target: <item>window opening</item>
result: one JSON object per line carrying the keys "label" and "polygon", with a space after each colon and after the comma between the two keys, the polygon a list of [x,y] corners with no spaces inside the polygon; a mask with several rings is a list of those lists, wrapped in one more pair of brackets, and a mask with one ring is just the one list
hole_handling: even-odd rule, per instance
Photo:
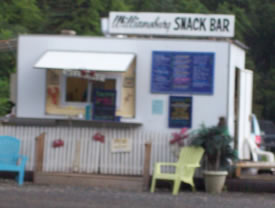
{"label": "window opening", "polygon": [[89,80],[80,78],[72,77],[67,77],[66,84],[66,102],[85,102],[87,101],[88,87],[88,81]]}

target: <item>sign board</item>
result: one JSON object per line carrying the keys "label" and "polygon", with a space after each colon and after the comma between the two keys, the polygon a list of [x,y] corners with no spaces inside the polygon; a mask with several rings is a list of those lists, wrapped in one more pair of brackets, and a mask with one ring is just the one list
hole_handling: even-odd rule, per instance
{"label": "sign board", "polygon": [[142,12],[138,13],[132,12],[109,12],[109,32],[112,34],[131,34],[167,36],[192,36],[215,37],[234,37],[234,32],[235,16],[233,15],[200,14],[176,13],[156,13]]}
{"label": "sign board", "polygon": [[169,128],[181,128],[185,127],[190,128],[192,127],[192,97],[171,96],[170,96],[169,102]]}
{"label": "sign board", "polygon": [[98,120],[113,121],[115,120],[115,113],[116,95],[116,91],[114,90],[108,90],[98,89],[94,89],[93,94],[93,111],[92,116],[94,120]]}
{"label": "sign board", "polygon": [[163,104],[164,106],[163,102],[164,104],[163,100],[152,100],[152,114],[155,115],[162,115],[163,113]]}
{"label": "sign board", "polygon": [[118,152],[131,152],[132,146],[132,144],[131,139],[125,138],[115,138],[117,139],[112,139],[111,142],[111,152],[115,153]]}
{"label": "sign board", "polygon": [[99,81],[105,81],[105,75],[100,73],[96,73],[95,71],[88,71],[72,70],[63,70],[63,72],[62,73],[67,76],[74,77],[84,78],[85,79]]}
{"label": "sign board", "polygon": [[207,94],[213,94],[214,70],[214,60],[215,54],[211,53],[179,52],[154,51],[152,57],[152,66],[151,89],[151,93],[184,93]]}

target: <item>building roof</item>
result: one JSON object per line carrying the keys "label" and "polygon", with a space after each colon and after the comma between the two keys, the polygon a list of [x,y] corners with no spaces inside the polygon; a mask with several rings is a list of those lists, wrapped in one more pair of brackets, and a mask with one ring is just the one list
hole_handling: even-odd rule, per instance
{"label": "building roof", "polygon": [[17,46],[17,39],[11,39],[7,40],[0,40],[0,52],[3,52],[12,51],[16,50]]}

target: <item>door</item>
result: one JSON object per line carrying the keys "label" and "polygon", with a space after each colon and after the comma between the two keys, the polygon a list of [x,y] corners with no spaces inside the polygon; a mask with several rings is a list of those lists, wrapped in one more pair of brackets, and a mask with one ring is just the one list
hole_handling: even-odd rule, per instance
{"label": "door", "polygon": [[251,70],[243,69],[237,69],[238,71],[238,77],[239,75],[238,84],[239,88],[238,89],[238,109],[236,117],[237,117],[237,132],[236,136],[237,136],[239,159],[246,160],[250,159],[250,148],[248,144],[249,144],[247,140],[250,139],[251,129],[252,102],[253,82],[253,73]]}

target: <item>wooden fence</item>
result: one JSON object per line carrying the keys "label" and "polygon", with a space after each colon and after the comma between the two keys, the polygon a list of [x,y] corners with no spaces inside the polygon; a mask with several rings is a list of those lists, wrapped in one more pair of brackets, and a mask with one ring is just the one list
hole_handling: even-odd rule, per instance
{"label": "wooden fence", "polygon": [[[43,171],[48,172],[63,172],[68,173],[72,172],[85,173],[114,174],[119,175],[143,175],[144,157],[144,144],[149,141],[152,143],[152,149],[150,173],[152,173],[152,165],[156,162],[170,162],[175,161],[175,157],[168,142],[171,138],[171,133],[155,132],[147,132],[136,129],[119,129],[101,128],[53,127],[40,127],[18,126],[0,126],[0,135],[7,135],[16,137],[21,140],[21,154],[28,156],[29,159],[26,168],[28,170],[34,170],[35,138],[43,132],[46,132],[44,148]],[[111,153],[111,140],[115,138],[127,138],[132,140],[132,148],[131,152],[117,153]],[[64,142],[64,146],[59,148],[52,148],[52,141],[61,138]],[[92,137],[98,132],[105,136],[105,142],[101,143],[92,139]]]}

